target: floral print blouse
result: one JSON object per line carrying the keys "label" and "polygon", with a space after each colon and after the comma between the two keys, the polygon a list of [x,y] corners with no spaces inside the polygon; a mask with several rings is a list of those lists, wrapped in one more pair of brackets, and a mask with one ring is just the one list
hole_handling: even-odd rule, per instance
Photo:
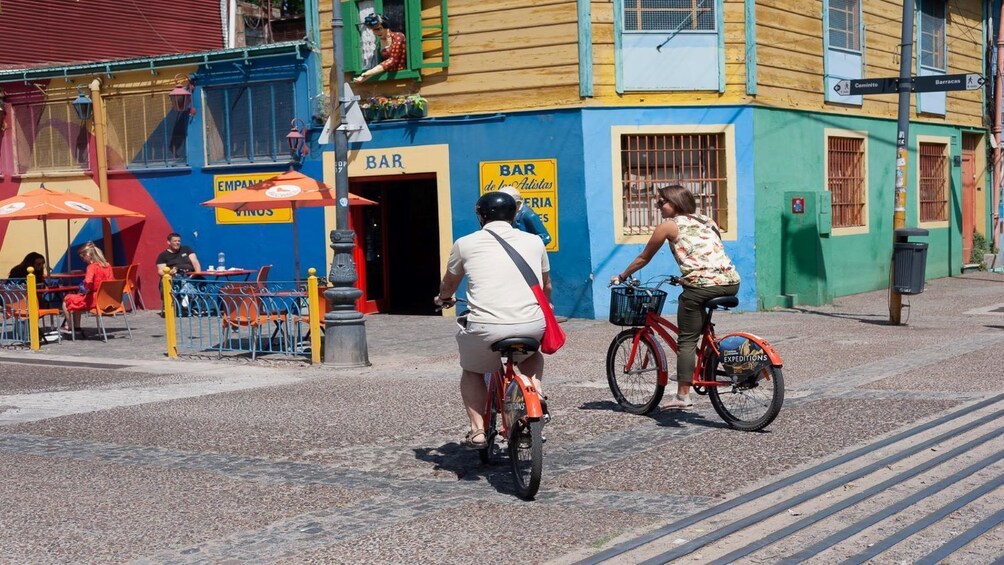
{"label": "floral print blouse", "polygon": [[682,273],[682,280],[685,286],[696,287],[722,286],[739,284],[740,277],[732,262],[726,254],[715,224],[711,219],[701,215],[681,215],[674,218],[679,230],[679,236],[676,242],[670,245]]}
{"label": "floral print blouse", "polygon": [[406,68],[406,44],[405,35],[400,32],[391,32],[391,45],[381,48],[380,55],[383,60],[379,63],[383,66],[385,72],[396,71]]}

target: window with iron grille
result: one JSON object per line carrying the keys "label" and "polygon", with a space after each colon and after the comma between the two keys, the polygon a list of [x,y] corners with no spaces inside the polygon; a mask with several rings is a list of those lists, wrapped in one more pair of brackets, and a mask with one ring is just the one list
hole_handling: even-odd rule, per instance
{"label": "window with iron grille", "polygon": [[624,31],[716,31],[715,0],[623,0]]}
{"label": "window with iron grille", "polygon": [[920,62],[922,66],[940,70],[946,70],[946,29],[945,25],[946,13],[945,0],[921,0],[920,5],[919,42]]}
{"label": "window with iron grille", "polygon": [[947,201],[948,187],[948,161],[946,144],[920,142],[919,147],[919,196],[920,200],[919,213],[919,220],[923,222],[948,221]]}
{"label": "window with iron grille", "polygon": [[865,183],[865,167],[864,138],[828,137],[828,168],[827,188],[831,192],[832,204],[832,224],[833,228],[865,226],[864,210],[866,202]]}
{"label": "window with iron grille", "polygon": [[854,51],[860,51],[860,0],[829,0],[828,4],[829,40],[830,47]]}
{"label": "window with iron grille", "polygon": [[285,138],[290,128],[290,121],[295,117],[294,98],[294,86],[292,82],[276,82],[243,85],[221,88],[206,88],[204,92],[207,156],[208,164],[254,163],[285,162],[290,160],[288,144]]}
{"label": "window with iron grille", "polygon": [[713,219],[723,231],[728,231],[727,172],[724,133],[621,135],[620,142],[623,209],[623,235],[650,235],[663,220],[656,206],[657,189],[678,183],[691,190],[695,197],[698,212]]}
{"label": "window with iron grille", "polygon": [[176,167],[187,167],[187,133],[189,118],[187,111],[180,114],[175,111],[167,93],[152,93],[106,97],[105,102],[107,121],[108,166],[113,170]]}
{"label": "window with iron grille", "polygon": [[69,100],[41,103],[12,105],[13,114],[15,167],[18,174],[37,172],[68,171],[82,171],[89,170],[89,134],[84,124],[77,116]]}

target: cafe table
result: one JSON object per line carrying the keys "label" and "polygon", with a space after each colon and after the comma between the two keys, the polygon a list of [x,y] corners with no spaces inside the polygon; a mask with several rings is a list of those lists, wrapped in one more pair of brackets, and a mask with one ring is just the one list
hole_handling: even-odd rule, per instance
{"label": "cafe table", "polygon": [[82,270],[78,271],[73,271],[66,273],[49,273],[46,277],[47,279],[68,280],[85,278],[86,272]]}
{"label": "cafe table", "polygon": [[200,277],[204,279],[216,280],[225,279],[229,280],[244,276],[243,280],[247,281],[251,275],[257,273],[257,270],[242,269],[234,268],[234,269],[206,271],[195,271],[186,273],[186,277]]}

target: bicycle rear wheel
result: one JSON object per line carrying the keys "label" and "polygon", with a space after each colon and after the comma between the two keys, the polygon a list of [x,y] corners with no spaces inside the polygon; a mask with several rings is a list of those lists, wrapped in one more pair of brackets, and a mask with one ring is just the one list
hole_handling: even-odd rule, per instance
{"label": "bicycle rear wheel", "polygon": [[[643,336],[639,342],[633,359],[629,365],[635,334],[641,330],[637,328],[630,328],[619,333],[610,344],[607,355],[606,366],[608,383],[615,399],[625,411],[635,414],[647,414],[657,407],[663,396],[665,386],[658,382],[659,361],[658,346],[650,335]],[[675,368],[675,358],[670,360]]]}
{"label": "bicycle rear wheel", "polygon": [[784,385],[781,367],[769,366],[761,370],[756,376],[745,379],[736,384],[710,387],[708,392],[712,405],[721,418],[732,428],[744,431],[757,431],[766,427],[776,418],[782,406],[784,397]]}
{"label": "bicycle rear wheel", "polygon": [[532,500],[538,491],[542,473],[542,460],[543,456],[542,447],[543,440],[542,435],[543,422],[539,419],[530,420],[523,418],[513,423],[508,442],[509,454],[518,495],[527,500]]}

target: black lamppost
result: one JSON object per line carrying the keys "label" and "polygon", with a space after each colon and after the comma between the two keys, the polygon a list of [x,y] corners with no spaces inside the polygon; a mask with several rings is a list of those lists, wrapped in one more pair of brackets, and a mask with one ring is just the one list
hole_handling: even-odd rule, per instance
{"label": "black lamppost", "polygon": [[332,286],[324,292],[325,299],[329,300],[330,307],[324,318],[325,332],[324,363],[344,368],[369,366],[364,316],[355,307],[355,302],[363,293],[353,286],[357,279],[356,269],[352,256],[354,245],[354,232],[348,228],[349,209],[348,204],[348,142],[343,120],[345,113],[343,97],[344,72],[343,23],[341,12],[337,5],[332,11],[332,23],[334,55],[331,89],[333,93],[331,119],[334,136],[335,160],[336,228],[330,235],[334,257],[328,277]]}

